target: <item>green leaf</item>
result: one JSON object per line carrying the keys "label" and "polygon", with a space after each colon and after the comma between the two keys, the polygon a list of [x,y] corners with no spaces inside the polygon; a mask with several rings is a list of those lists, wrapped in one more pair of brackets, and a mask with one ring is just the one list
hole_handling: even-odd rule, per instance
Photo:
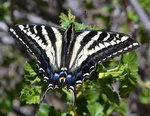
{"label": "green leaf", "polygon": [[75,17],[76,16],[72,15],[70,8],[68,11],[68,15],[66,15],[63,13],[61,13],[59,17],[60,17],[60,23],[62,24],[60,24],[62,28],[67,29],[70,24],[70,23],[74,23],[75,21]]}
{"label": "green leaf", "polygon": [[103,109],[104,107],[100,104],[98,102],[94,102],[96,103],[88,104],[87,107],[88,111],[90,112],[91,116],[99,116],[103,114]]}
{"label": "green leaf", "polygon": [[[57,113],[60,113],[56,111],[53,106],[52,106],[48,104],[41,104],[38,112],[36,115],[37,116],[58,116]],[[60,115],[59,114],[59,116],[60,116]]]}
{"label": "green leaf", "polygon": [[33,86],[30,88],[23,88],[23,90],[21,92],[21,96],[20,97],[21,101],[24,101],[28,104],[35,104],[40,102],[41,87],[42,86]]}
{"label": "green leaf", "polygon": [[134,90],[136,84],[135,80],[136,79],[129,76],[131,75],[127,75],[123,78],[125,79],[120,80],[120,82],[119,93],[122,98],[127,98],[129,96],[130,92]]}
{"label": "green leaf", "polygon": [[123,116],[127,116],[128,111],[127,113],[128,109],[128,107],[126,103],[124,102],[126,101],[121,101],[119,105],[119,106],[116,107],[113,112],[114,112],[118,113],[115,115]]}
{"label": "green leaf", "polygon": [[148,0],[143,0],[145,1],[141,0],[138,0],[138,1],[145,11],[146,9],[148,13],[150,10],[150,6],[149,8],[150,4],[150,1]]}
{"label": "green leaf", "polygon": [[92,30],[93,29],[98,30],[99,29],[100,31],[101,28],[97,26],[94,25],[93,27],[85,25],[86,24],[82,24],[75,22],[75,18],[76,19],[74,15],[72,14],[70,8],[68,11],[68,15],[67,15],[63,13],[61,13],[59,17],[60,17],[60,24],[62,28],[67,29],[69,27],[70,23],[74,23],[75,25],[75,30],[86,30],[87,29]]}
{"label": "green leaf", "polygon": [[[112,78],[116,78],[123,74],[123,70],[121,70],[117,69],[118,70],[108,70],[108,72],[100,72],[99,75],[99,79],[106,78],[110,78],[108,77]],[[113,68],[115,69],[117,68]]]}
{"label": "green leaf", "polygon": [[125,54],[123,54],[121,60],[122,64],[126,65],[127,67],[127,69],[128,67],[130,71],[130,75],[135,78],[138,78],[139,77],[138,72],[138,67],[139,65],[137,56],[135,52],[136,51],[132,51],[130,52],[129,52]]}
{"label": "green leaf", "polygon": [[104,92],[107,96],[111,102],[118,104],[119,104],[120,100],[119,101],[119,97],[117,93],[117,92],[114,91],[111,85],[107,84],[102,81],[100,83],[102,88]]}
{"label": "green leaf", "polygon": [[127,15],[129,19],[136,22],[137,20],[138,22],[138,17],[135,13],[135,12],[132,11],[134,10],[131,10],[127,12]]}
{"label": "green leaf", "polygon": [[87,90],[84,94],[84,95],[89,102],[94,102],[98,100],[100,92],[91,90]]}
{"label": "green leaf", "polygon": [[139,94],[139,98],[141,103],[146,104],[150,102],[150,87],[149,89],[150,82],[148,81],[142,84],[141,85],[141,93]]}
{"label": "green leaf", "polygon": [[48,115],[49,113],[50,105],[46,104],[41,104],[38,112],[36,115],[37,116],[50,116]]}
{"label": "green leaf", "polygon": [[[108,98],[106,99],[105,100],[105,104],[103,106],[104,108],[103,113],[104,111],[104,116],[110,116],[113,111],[117,108],[117,105],[112,102],[110,102]],[[103,94],[103,96],[104,96],[104,95]]]}
{"label": "green leaf", "polygon": [[150,94],[149,96],[145,96],[140,94],[139,97],[141,103],[146,104],[150,102],[150,96],[149,98]]}
{"label": "green leaf", "polygon": [[10,2],[5,2],[2,4],[0,4],[0,20],[6,20],[9,15],[8,11],[9,5],[10,7]]}
{"label": "green leaf", "polygon": [[100,79],[109,78],[113,78],[111,79],[115,80],[123,74],[124,70],[125,69],[121,66],[123,65],[118,64],[120,63],[114,60],[110,60],[106,62],[108,64],[99,65],[98,64],[99,68],[97,71],[99,72],[98,78]]}
{"label": "green leaf", "polygon": [[12,101],[9,99],[3,99],[1,96],[0,101],[0,115],[3,116],[7,116],[8,114],[6,113],[11,112],[13,111],[12,106]]}
{"label": "green leaf", "polygon": [[37,75],[37,72],[35,71],[38,71],[38,67],[39,66],[35,65],[36,59],[32,59],[31,61],[25,63],[25,67],[24,68],[25,72],[27,72],[31,75],[33,76]]}
{"label": "green leaf", "polygon": [[24,67],[25,75],[24,76],[25,80],[31,83],[38,82],[42,81],[41,80],[40,76],[38,72],[38,67],[35,62],[35,59],[33,59],[30,61],[25,63]]}
{"label": "green leaf", "polygon": [[123,70],[124,70],[123,75],[121,77],[120,82],[119,93],[122,98],[127,98],[129,96],[130,92],[134,90],[136,83],[137,85],[137,80],[139,76],[138,73],[138,60],[135,52],[133,51],[130,52],[126,54],[122,55],[121,61]]}

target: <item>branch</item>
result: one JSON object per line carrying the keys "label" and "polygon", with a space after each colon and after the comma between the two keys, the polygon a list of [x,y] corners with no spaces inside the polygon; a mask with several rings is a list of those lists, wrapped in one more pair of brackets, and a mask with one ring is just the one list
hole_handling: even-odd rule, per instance
{"label": "branch", "polygon": [[129,0],[130,4],[132,5],[135,10],[135,11],[139,17],[145,28],[149,35],[150,35],[149,32],[150,34],[150,20],[148,16],[141,7],[137,0]]}

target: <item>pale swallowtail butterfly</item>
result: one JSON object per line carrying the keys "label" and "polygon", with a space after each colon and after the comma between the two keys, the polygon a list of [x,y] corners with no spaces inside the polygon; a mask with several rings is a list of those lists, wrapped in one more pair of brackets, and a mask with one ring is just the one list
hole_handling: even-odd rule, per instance
{"label": "pale swallowtail butterfly", "polygon": [[44,25],[15,25],[9,30],[14,37],[22,43],[31,54],[37,57],[37,62],[40,71],[42,71],[44,76],[44,80],[48,82],[48,89],[59,88],[63,85],[70,90],[75,91],[78,84],[82,84],[83,79],[86,77],[90,77],[92,71],[94,71],[96,64],[106,61],[106,60],[127,52],[136,48],[139,47],[139,43],[130,36],[126,34],[115,32],[108,31],[86,30],[75,30],[74,28],[75,26],[72,22],[67,30],[57,27]]}

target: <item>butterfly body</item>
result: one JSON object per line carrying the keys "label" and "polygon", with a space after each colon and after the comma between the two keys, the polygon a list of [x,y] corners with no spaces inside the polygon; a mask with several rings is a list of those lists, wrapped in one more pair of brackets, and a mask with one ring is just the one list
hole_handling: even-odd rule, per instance
{"label": "butterfly body", "polygon": [[44,76],[44,80],[48,81],[48,88],[62,88],[63,85],[68,89],[75,91],[75,89],[78,84],[82,84],[83,79],[90,76],[91,72],[95,70],[96,64],[106,61],[106,60],[119,55],[127,52],[140,46],[130,35],[114,32],[109,31],[85,30],[75,30],[72,22],[67,30],[57,27],[41,25],[19,25],[13,26],[10,30],[11,34],[25,46],[30,53],[37,57],[37,63]]}

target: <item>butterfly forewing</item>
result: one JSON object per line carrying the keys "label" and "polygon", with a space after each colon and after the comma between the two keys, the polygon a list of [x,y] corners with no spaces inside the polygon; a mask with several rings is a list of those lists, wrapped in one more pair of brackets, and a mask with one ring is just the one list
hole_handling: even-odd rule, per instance
{"label": "butterfly forewing", "polygon": [[18,39],[24,46],[25,44],[25,46],[29,52],[37,57],[37,61],[40,66],[42,66],[39,68],[44,68],[44,70],[48,68],[50,68],[54,73],[54,71],[60,69],[61,51],[60,47],[62,43],[62,39],[64,31],[64,30],[59,28],[59,29],[55,27],[42,25],[17,25],[10,28],[10,31],[14,37]]}

